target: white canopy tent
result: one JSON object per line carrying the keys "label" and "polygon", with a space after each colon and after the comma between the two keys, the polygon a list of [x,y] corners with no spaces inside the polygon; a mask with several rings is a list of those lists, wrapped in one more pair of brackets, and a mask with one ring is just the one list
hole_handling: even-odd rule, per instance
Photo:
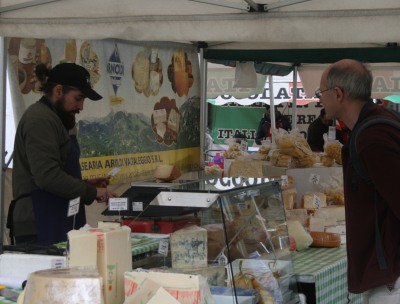
{"label": "white canopy tent", "polygon": [[[3,0],[0,3],[0,37],[9,37],[100,39],[122,39],[132,41],[168,41],[198,44],[203,55],[206,50],[215,50],[219,56],[226,57],[227,53],[219,52],[225,50],[234,50],[242,52],[241,56],[231,56],[231,60],[256,61],[254,55],[267,50],[298,50],[317,49],[321,54],[325,50],[343,48],[354,48],[352,55],[363,48],[375,49],[378,58],[382,53],[380,61],[400,62],[400,53],[396,46],[400,39],[400,0],[339,0],[335,1],[319,0],[266,0],[260,1],[244,0],[98,0]],[[0,122],[4,133],[6,62],[6,46],[1,39],[0,48],[2,82],[0,82],[0,92],[2,99],[0,106]],[[290,60],[282,60],[291,64],[305,63],[292,54]],[[0,174],[1,187],[0,198],[3,203],[4,170]],[[4,166],[4,135],[0,144],[2,167]],[[269,55],[261,61],[279,62],[281,58]],[[204,68],[202,78],[204,85],[206,78],[206,72]],[[3,218],[3,207],[1,203],[0,218]],[[389,45],[390,57],[384,58],[387,54]],[[205,101],[205,91],[201,99]],[[328,58],[320,62],[329,62]],[[205,64],[204,59],[201,64],[203,68]],[[204,124],[205,113],[202,114]]]}

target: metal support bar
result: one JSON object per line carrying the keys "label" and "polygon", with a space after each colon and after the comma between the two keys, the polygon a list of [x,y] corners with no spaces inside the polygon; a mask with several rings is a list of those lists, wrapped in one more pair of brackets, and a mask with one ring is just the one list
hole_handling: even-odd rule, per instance
{"label": "metal support bar", "polygon": [[[6,124],[5,120],[6,106],[6,77],[7,79],[6,70],[6,45],[4,37],[0,37],[0,86],[0,124],[2,132],[4,132]],[[0,182],[0,254],[3,254],[4,233],[5,224],[2,220],[5,218],[4,213],[4,202],[5,196],[4,192],[5,186],[5,171],[3,170],[4,166],[5,158],[5,136],[0,136],[0,155],[1,159]]]}
{"label": "metal support bar", "polygon": [[248,12],[250,10],[250,6],[245,4],[239,3],[234,3],[229,1],[223,0],[187,0],[189,1],[198,2],[213,5],[225,7],[235,9],[246,11]]}
{"label": "metal support bar", "polygon": [[200,104],[200,147],[201,151],[200,156],[200,165],[203,169],[205,165],[205,157],[204,152],[206,149],[206,133],[205,131],[207,127],[208,123],[208,115],[207,92],[207,62],[204,58],[204,48],[200,48],[200,77],[201,81]]}
{"label": "metal support bar", "polygon": [[0,8],[0,13],[2,13],[17,10],[35,6],[45,4],[52,2],[60,1],[62,0],[33,0],[35,1],[31,1],[17,4],[1,7]]}
{"label": "metal support bar", "polygon": [[304,2],[311,1],[309,0],[284,0],[277,2],[264,5],[266,6],[266,10],[270,10],[279,8],[287,6]]}

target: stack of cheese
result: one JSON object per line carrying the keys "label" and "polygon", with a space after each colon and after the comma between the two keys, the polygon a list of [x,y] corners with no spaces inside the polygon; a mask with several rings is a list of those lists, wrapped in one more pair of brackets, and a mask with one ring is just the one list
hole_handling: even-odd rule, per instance
{"label": "stack of cheese", "polygon": [[132,271],[132,259],[130,233],[130,228],[126,226],[114,226],[108,227],[100,224],[99,228],[91,228],[87,230],[73,230],[68,233],[69,245],[68,261],[69,267],[80,266],[96,266],[103,280],[104,285],[103,290],[105,304],[123,303],[124,299],[124,271]]}

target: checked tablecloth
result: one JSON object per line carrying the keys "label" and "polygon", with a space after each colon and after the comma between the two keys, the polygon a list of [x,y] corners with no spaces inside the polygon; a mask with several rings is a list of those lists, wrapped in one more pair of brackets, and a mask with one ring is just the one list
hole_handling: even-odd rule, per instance
{"label": "checked tablecloth", "polygon": [[361,295],[349,294],[347,288],[347,263],[346,248],[343,246],[339,248],[309,248],[300,252],[294,252],[292,255],[292,260],[295,274],[298,282],[305,283],[315,283],[316,299],[316,303],[327,304],[331,303],[334,304],[348,303],[348,296],[350,299],[350,303],[353,304],[361,303]]}

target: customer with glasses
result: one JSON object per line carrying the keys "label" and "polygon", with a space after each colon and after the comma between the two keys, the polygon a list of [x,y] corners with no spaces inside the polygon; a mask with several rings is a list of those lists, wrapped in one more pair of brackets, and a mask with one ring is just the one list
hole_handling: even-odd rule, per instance
{"label": "customer with glasses", "polygon": [[[356,145],[357,153],[356,157],[361,161],[372,181],[371,185],[363,177],[358,175],[354,168],[354,160],[350,162],[349,145],[345,145],[342,151],[346,222],[346,231],[348,266],[348,290],[353,293],[363,293],[363,303],[376,304],[400,303],[400,188],[397,184],[400,179],[400,131],[395,127],[388,124],[380,123],[365,128],[358,135]],[[324,107],[329,118],[341,118],[352,131],[363,121],[374,116],[384,117],[395,121],[399,121],[395,114],[374,103],[371,99],[371,94],[373,78],[371,72],[360,62],[354,60],[346,59],[332,64],[323,72],[320,83],[320,88],[316,93]],[[352,142],[351,134],[348,142]]]}

